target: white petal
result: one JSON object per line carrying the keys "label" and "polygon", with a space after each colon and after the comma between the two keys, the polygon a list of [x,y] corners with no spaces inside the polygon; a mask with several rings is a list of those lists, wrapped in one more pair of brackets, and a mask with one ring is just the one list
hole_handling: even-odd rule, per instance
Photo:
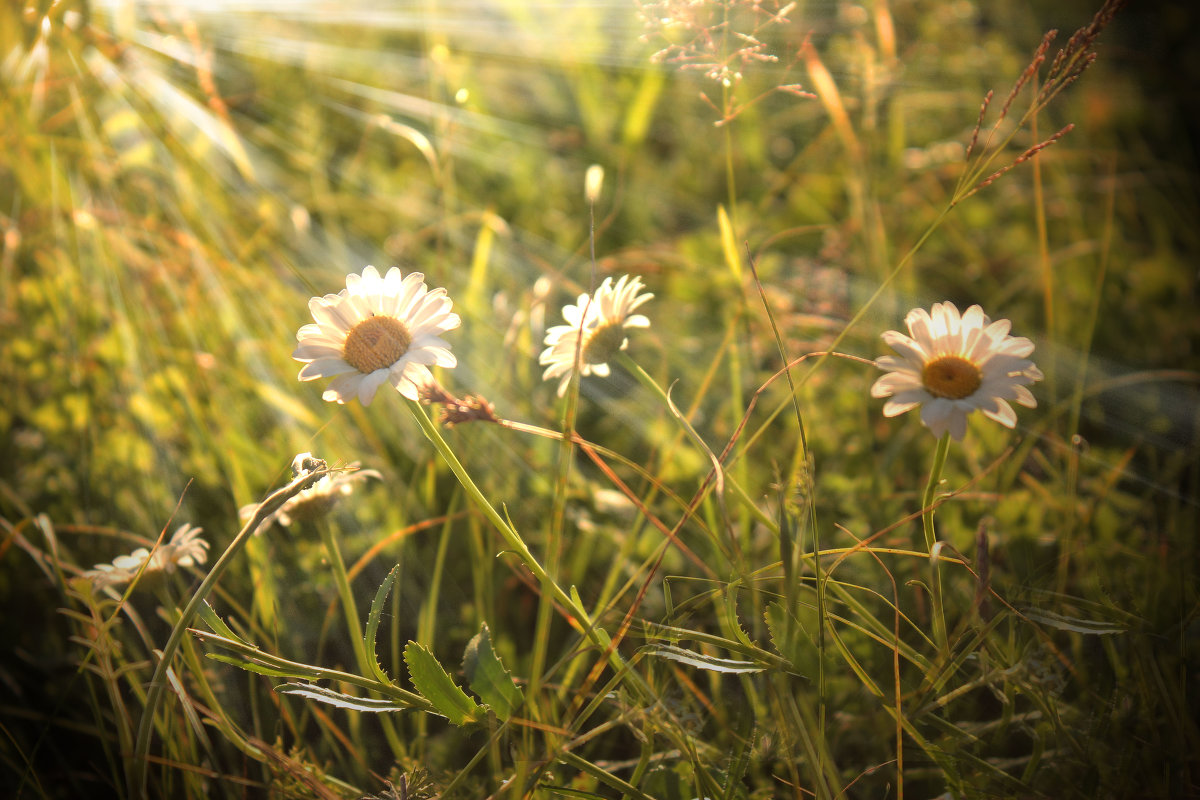
{"label": "white petal", "polygon": [[357,394],[359,384],[365,376],[356,370],[354,372],[340,375],[334,378],[323,393],[322,398],[327,401],[335,401],[342,405]]}
{"label": "white petal", "polygon": [[355,367],[339,357],[334,358],[321,358],[306,364],[299,372],[298,379],[302,381],[306,381],[324,377],[330,377],[353,371],[357,371]]}
{"label": "white petal", "polygon": [[884,342],[901,356],[919,369],[926,359],[933,355],[933,342],[921,343],[896,331],[886,331],[881,336]]}
{"label": "white petal", "polygon": [[884,404],[883,411],[884,416],[890,418],[906,412],[919,405],[917,401],[907,402],[899,402],[894,399],[890,399]]}
{"label": "white petal", "polygon": [[393,377],[393,384],[402,396],[414,401],[419,399],[419,388],[432,380],[432,375],[426,367],[418,364],[410,364],[398,380]]}
{"label": "white petal", "polygon": [[427,299],[416,307],[406,319],[408,327],[413,331],[417,331],[427,327],[438,328],[446,314],[446,310],[441,302],[437,302],[437,297],[432,300]]}
{"label": "white petal", "polygon": [[921,362],[914,363],[910,360],[891,355],[879,356],[875,361],[875,366],[882,370],[890,372],[900,372],[911,375],[919,381],[921,372]]}
{"label": "white petal", "polygon": [[923,386],[918,378],[908,373],[898,372],[892,372],[879,377],[872,386],[870,392],[871,396],[875,398],[887,397],[903,391],[918,390],[923,391]]}
{"label": "white petal", "polygon": [[385,383],[389,377],[389,369],[379,369],[363,377],[358,386],[358,397],[361,403],[364,407],[369,406],[373,399],[379,387]]}
{"label": "white petal", "polygon": [[961,329],[965,332],[976,330],[982,330],[988,326],[989,322],[987,317],[980,306],[976,304],[969,307],[963,314],[961,320]]}
{"label": "white petal", "polygon": [[297,331],[296,338],[298,342],[303,343],[309,340],[319,340],[314,343],[320,343],[325,342],[330,344],[334,344],[340,341],[343,337],[336,333],[331,333],[324,331],[317,323],[309,323],[304,325]]}
{"label": "white petal", "polygon": [[930,401],[934,399],[932,395],[922,387],[913,387],[904,390],[896,391],[891,397],[892,403],[910,406]]}
{"label": "white petal", "polygon": [[310,311],[314,319],[321,328],[327,332],[331,329],[335,329],[343,334],[351,329],[360,319],[353,311],[352,307],[346,300],[330,305],[313,298],[310,302]]}
{"label": "white petal", "polygon": [[998,398],[992,398],[993,404],[990,408],[986,407],[981,407],[981,409],[986,416],[1004,425],[1009,428],[1014,428],[1017,420],[1015,412],[1007,402]]}
{"label": "white petal", "polygon": [[1002,341],[1009,333],[1011,329],[1011,321],[1007,319],[1000,319],[987,325],[985,331],[988,336],[995,341]]}
{"label": "white petal", "polygon": [[996,349],[1000,352],[1019,357],[1026,357],[1032,353],[1035,348],[1033,343],[1028,338],[1022,337],[1009,337],[1002,342]]}
{"label": "white petal", "polygon": [[292,358],[299,361],[311,361],[323,358],[341,358],[342,352],[342,347],[323,343],[317,343],[309,341],[301,344],[293,351]]}
{"label": "white petal", "polygon": [[960,440],[965,432],[966,422],[966,413],[957,408],[952,402],[943,398],[934,398],[933,400],[922,405],[920,414],[922,422],[928,427],[935,436],[939,438],[949,429],[953,439]]}
{"label": "white petal", "polygon": [[409,273],[400,283],[397,291],[391,303],[386,306],[391,310],[386,312],[401,319],[406,319],[412,308],[426,293],[426,288],[423,282],[423,275],[419,273]]}
{"label": "white petal", "polygon": [[1030,408],[1037,408],[1037,402],[1031,391],[1023,385],[1016,385],[1014,388],[1014,395],[1013,400],[1023,406]]}
{"label": "white petal", "polygon": [[569,374],[572,370],[572,365],[561,361],[557,361],[550,364],[543,373],[543,380],[548,380],[565,374]]}

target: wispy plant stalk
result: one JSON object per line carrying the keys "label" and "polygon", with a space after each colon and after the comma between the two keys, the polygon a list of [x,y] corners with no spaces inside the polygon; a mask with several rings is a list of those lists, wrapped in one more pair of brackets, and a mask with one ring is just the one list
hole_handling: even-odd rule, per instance
{"label": "wispy plant stalk", "polygon": [[139,725],[133,753],[128,766],[128,782],[130,793],[135,798],[148,798],[147,773],[149,749],[156,714],[167,687],[166,674],[194,616],[221,577],[259,526],[288,500],[313,485],[331,471],[323,465],[319,469],[297,476],[288,484],[271,494],[260,504],[250,519],[214,564],[180,615],[160,655],[150,682],[146,702]]}

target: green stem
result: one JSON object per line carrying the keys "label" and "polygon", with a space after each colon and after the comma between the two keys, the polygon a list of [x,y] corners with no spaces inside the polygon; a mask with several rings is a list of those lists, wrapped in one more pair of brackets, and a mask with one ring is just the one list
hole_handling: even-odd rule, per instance
{"label": "green stem", "polygon": [[147,783],[148,754],[157,710],[167,689],[167,670],[185,635],[191,619],[212,590],[219,579],[261,524],[290,498],[310,487],[330,471],[323,467],[317,470],[301,475],[266,498],[257,508],[254,515],[240,531],[203,580],[176,622],[162,651],[149,685],[145,708],[139,724],[132,761],[129,765],[128,782],[131,795],[136,798],[148,798]]}
{"label": "green stem", "polygon": [[355,658],[361,671],[366,675],[371,673],[369,661],[365,648],[356,605],[349,582],[344,562],[328,521],[319,519],[316,524],[327,555],[342,608],[347,630],[350,637]]}
{"label": "green stem", "polygon": [[932,617],[935,641],[943,653],[948,653],[948,638],[945,620],[940,565],[940,544],[937,540],[933,517],[934,513],[933,504],[937,486],[940,482],[947,458],[951,436],[947,431],[939,440],[927,486],[922,499],[922,522],[927,550],[930,554],[932,608]]}
{"label": "green stem", "polygon": [[[329,561],[356,661],[363,676],[368,677],[374,674],[378,666],[372,663],[367,651],[358,613],[345,565],[330,525],[327,520],[321,519],[316,522]],[[380,715],[381,726],[395,756],[399,758],[406,754],[406,749],[391,720],[385,715]]]}
{"label": "green stem", "polygon": [[[618,352],[616,358],[641,384],[655,394],[672,415],[678,422],[683,430],[703,455],[714,461],[714,468],[720,468],[711,450],[683,415],[678,410],[667,394],[650,375],[643,370],[637,363],[624,352]],[[720,470],[721,483],[723,484],[723,470]]]}
{"label": "green stem", "polygon": [[945,433],[939,441],[929,479],[922,500],[922,521],[927,551],[932,552],[936,539],[936,533],[933,520],[933,501],[937,486],[940,482],[949,449],[950,433]]}
{"label": "green stem", "polygon": [[610,664],[619,674],[627,672],[633,677],[635,685],[639,683],[637,674],[629,671],[623,658],[611,644],[611,638],[592,621],[586,610],[555,582],[529,549],[521,537],[496,510],[479,489],[419,403],[412,400],[407,400],[410,411],[426,436],[446,462],[471,500],[501,535],[509,549],[515,553],[543,587],[549,590],[555,601],[565,608],[569,614],[576,618],[586,637],[596,646],[607,653]]}

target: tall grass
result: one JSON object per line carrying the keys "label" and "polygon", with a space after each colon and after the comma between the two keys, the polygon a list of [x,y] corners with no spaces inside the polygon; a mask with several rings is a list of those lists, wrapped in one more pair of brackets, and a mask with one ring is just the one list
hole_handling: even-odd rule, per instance
{"label": "tall grass", "polygon": [[[1198,393],[1193,161],[1169,133],[1181,129],[1133,65],[1184,23],[1080,3],[709,3],[320,5],[65,2],[0,10],[0,423],[0,597],[0,765],[16,797],[1178,797],[1198,794],[1197,674]],[[447,335],[459,362],[424,405],[384,388],[371,405],[326,403],[290,357],[309,297],[335,292],[368,264],[419,272],[448,291],[463,325]],[[1011,430],[975,414],[962,442],[934,438],[913,413],[887,419],[870,393],[883,330],[900,330],[905,311],[945,299],[1011,320],[1046,376]],[[562,305],[626,273],[655,293],[608,376],[576,377],[560,400],[537,359]],[[202,526],[212,554],[206,564],[142,570],[111,586],[87,571],[143,547],[166,555],[181,524]],[[320,475],[348,476],[353,462],[383,474],[326,503],[299,492]],[[604,168],[602,190],[584,195],[590,165]],[[313,453],[305,474],[288,469],[297,453]]]}

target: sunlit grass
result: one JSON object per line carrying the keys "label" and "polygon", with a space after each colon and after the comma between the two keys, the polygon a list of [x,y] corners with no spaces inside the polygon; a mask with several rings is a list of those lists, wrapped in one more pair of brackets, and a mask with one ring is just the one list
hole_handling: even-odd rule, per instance
{"label": "sunlit grass", "polygon": [[[1058,50],[1097,10],[1084,4],[752,4],[732,1],[695,8],[682,4],[69,3],[0,11],[0,369],[5,468],[0,471],[5,657],[0,663],[0,762],[17,796],[541,797],[1186,796],[1196,792],[1196,541],[1198,498],[1194,199],[1176,175],[1195,168],[1142,121],[1162,121],[1120,56],[1139,46],[1121,14],[1099,38],[1097,63],[1034,114]],[[299,383],[293,353],[309,297],[335,292],[368,264],[418,273],[446,289],[463,324],[446,334],[459,366],[436,371],[446,393],[419,407],[384,386],[370,405],[322,403],[325,380]],[[886,420],[870,395],[884,330],[899,330],[906,311],[946,300],[1011,320],[1045,375],[1011,430],[973,413],[963,441],[938,443],[913,413]],[[544,381],[538,357],[563,305],[627,274],[654,293],[624,350],[606,352],[611,375]],[[379,472],[321,517],[239,534],[239,510],[293,480],[288,464],[307,451],[336,471],[353,461]],[[185,522],[204,528],[209,562],[100,590],[82,573],[170,537]],[[1029,67],[1049,26],[1063,27],[1038,70]],[[585,173],[603,167],[603,189],[585,195]]]}

